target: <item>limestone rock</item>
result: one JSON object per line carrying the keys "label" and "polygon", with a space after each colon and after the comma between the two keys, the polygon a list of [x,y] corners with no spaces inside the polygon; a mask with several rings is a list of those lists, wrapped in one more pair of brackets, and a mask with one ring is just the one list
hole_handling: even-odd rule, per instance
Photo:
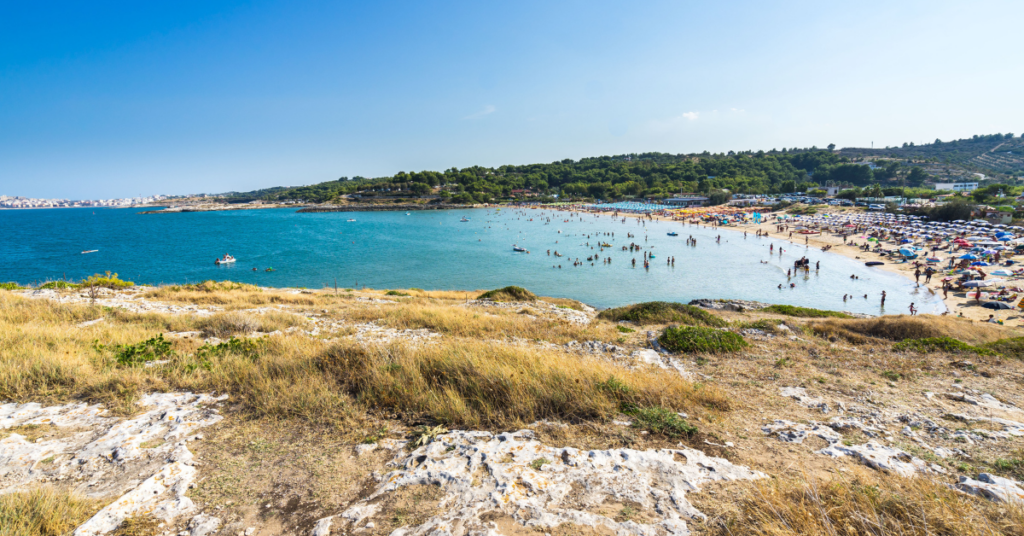
{"label": "limestone rock", "polygon": [[189,531],[189,536],[208,536],[215,533],[221,527],[221,521],[219,518],[204,514],[199,514],[191,519],[188,525]]}
{"label": "limestone rock", "polygon": [[[403,529],[403,536],[452,533],[456,525],[465,533],[487,533],[492,530],[480,515],[499,510],[530,530],[548,530],[567,523],[610,530],[619,534],[650,535],[660,531],[677,535],[688,534],[685,519],[704,518],[686,499],[685,494],[698,491],[705,482],[762,478],[762,474],[689,448],[646,451],[627,449],[592,451],[549,447],[535,440],[530,430],[498,434],[458,431],[438,436],[433,442],[406,455],[402,453],[391,463],[398,468],[381,479],[382,483],[371,495],[340,514],[349,530],[359,528],[377,513],[382,496],[408,485],[439,485],[445,492],[443,511],[420,525]],[[635,501],[659,517],[648,525],[632,521],[622,522],[588,511],[608,499]]]}
{"label": "limestone rock", "polygon": [[997,502],[1018,503],[1024,505],[1024,489],[1022,489],[1022,483],[982,472],[976,481],[965,476],[961,476],[955,488]]}

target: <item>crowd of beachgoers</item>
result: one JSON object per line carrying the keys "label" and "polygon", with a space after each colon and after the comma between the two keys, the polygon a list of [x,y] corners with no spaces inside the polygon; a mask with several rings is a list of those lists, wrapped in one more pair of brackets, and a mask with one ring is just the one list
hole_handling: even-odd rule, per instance
{"label": "crowd of beachgoers", "polygon": [[[1024,253],[1024,227],[993,224],[984,220],[943,222],[926,221],[925,217],[844,210],[810,215],[796,215],[732,207],[694,207],[673,210],[663,205],[632,202],[614,205],[568,205],[535,208],[545,211],[553,209],[578,219],[587,214],[636,219],[636,225],[643,227],[648,220],[675,221],[781,239],[862,260],[866,265],[902,274],[913,279],[918,286],[940,294],[949,314],[993,322],[1024,318],[1021,312],[1024,295],[1024,266],[1015,256]],[[573,267],[595,262],[612,263],[611,256],[600,255],[609,245],[596,236],[583,237],[596,240],[599,251],[585,259],[569,259]],[[643,267],[647,269],[656,258],[637,240],[624,247],[631,252],[643,251]],[[787,274],[787,279],[812,268],[801,258]],[[783,247],[772,244],[769,251],[781,254]],[[884,308],[885,291],[875,297]],[[685,239],[687,245],[696,245],[696,239],[691,236]],[[917,310],[912,303],[906,313],[916,314]],[[675,258],[667,257],[664,262],[672,266]],[[855,295],[842,295],[844,303]],[[562,253],[548,251],[558,258]],[[627,238],[633,239],[636,235],[630,232]],[[869,299],[865,294],[856,298]]]}

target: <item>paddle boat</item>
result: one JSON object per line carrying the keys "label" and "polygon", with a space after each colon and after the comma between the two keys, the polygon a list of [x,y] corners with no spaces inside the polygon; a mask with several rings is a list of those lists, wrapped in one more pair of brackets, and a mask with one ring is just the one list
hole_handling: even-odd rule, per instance
{"label": "paddle boat", "polygon": [[669,236],[678,236],[678,233],[674,232],[670,232],[666,234]]}
{"label": "paddle boat", "polygon": [[222,258],[216,259],[215,262],[216,265],[230,264],[236,262],[236,259],[232,256],[228,254],[224,254],[226,255]]}

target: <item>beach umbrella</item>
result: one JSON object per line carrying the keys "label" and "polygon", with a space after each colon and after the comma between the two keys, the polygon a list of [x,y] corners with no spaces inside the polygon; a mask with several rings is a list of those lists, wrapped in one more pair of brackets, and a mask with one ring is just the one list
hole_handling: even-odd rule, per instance
{"label": "beach umbrella", "polygon": [[899,251],[902,255],[907,256],[915,256],[916,254],[914,251],[906,248],[901,248]]}
{"label": "beach umbrella", "polygon": [[989,266],[992,264],[982,261],[979,261],[971,263],[971,266]]}
{"label": "beach umbrella", "polygon": [[979,288],[984,287],[991,286],[991,282],[985,281],[969,281],[962,284],[966,288]]}
{"label": "beach umbrella", "polygon": [[1001,236],[1003,237],[998,237],[997,240],[1002,241],[1009,241],[1013,239],[1011,236]]}
{"label": "beach umbrella", "polygon": [[966,254],[964,255],[959,257],[959,259],[974,260],[978,259],[979,257],[975,255],[971,254]]}
{"label": "beach umbrella", "polygon": [[1013,272],[1009,270],[1003,269],[999,269],[991,272],[992,275],[1005,276],[1012,276]]}
{"label": "beach umbrella", "polygon": [[1011,305],[1005,302],[993,301],[983,303],[982,307],[995,310],[1014,309]]}

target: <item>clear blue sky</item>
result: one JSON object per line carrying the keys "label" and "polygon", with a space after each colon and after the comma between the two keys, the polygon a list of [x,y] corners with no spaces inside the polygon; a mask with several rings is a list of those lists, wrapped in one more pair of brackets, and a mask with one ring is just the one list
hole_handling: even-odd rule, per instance
{"label": "clear blue sky", "polygon": [[691,2],[536,1],[492,2],[188,1],[169,2],[4,2],[0,17],[0,194],[79,199],[161,193],[216,192],[313,183],[345,176],[380,176],[402,171],[541,162],[627,152],[691,152],[814,146],[882,146],[1024,130],[1023,1]]}

